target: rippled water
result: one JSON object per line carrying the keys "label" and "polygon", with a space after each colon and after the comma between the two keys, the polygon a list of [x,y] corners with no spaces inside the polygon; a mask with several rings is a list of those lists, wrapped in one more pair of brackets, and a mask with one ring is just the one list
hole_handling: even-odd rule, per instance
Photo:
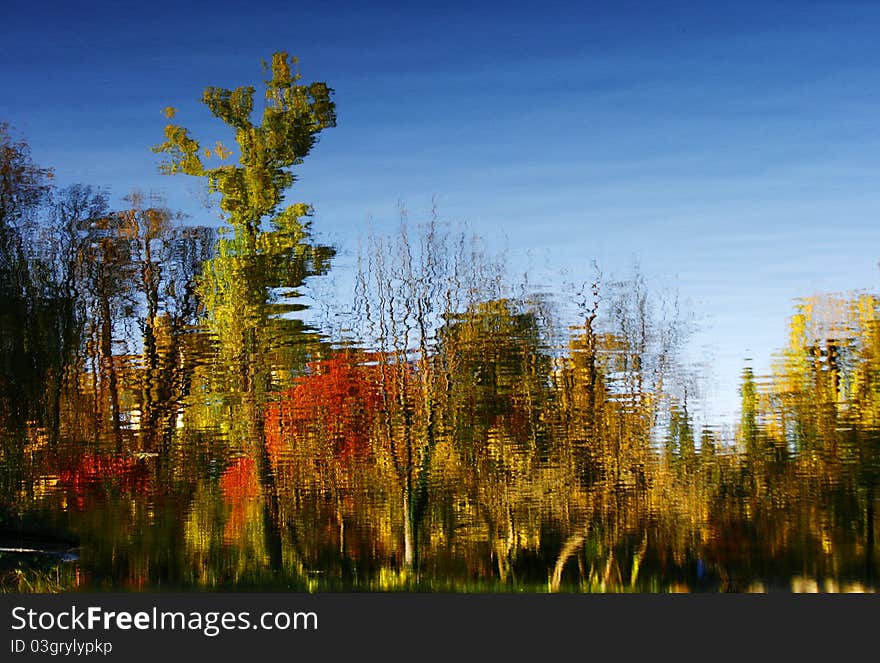
{"label": "rippled water", "polygon": [[351,302],[337,303],[337,321],[323,328],[303,323],[301,286],[328,273],[334,250],[311,242],[305,223],[250,236],[179,225],[162,209],[142,206],[121,214],[91,207],[84,203],[51,237],[3,237],[0,402],[0,582],[5,590],[257,588],[266,590],[649,591],[871,590],[876,587],[877,484],[880,472],[880,299],[870,294],[800,301],[772,375],[758,376],[743,367],[740,418],[734,431],[694,423],[699,402],[688,394],[690,369],[677,359],[688,337],[673,303],[650,291],[641,277],[537,298],[505,282],[501,269],[468,242],[427,229],[421,236],[377,239],[363,251]]}

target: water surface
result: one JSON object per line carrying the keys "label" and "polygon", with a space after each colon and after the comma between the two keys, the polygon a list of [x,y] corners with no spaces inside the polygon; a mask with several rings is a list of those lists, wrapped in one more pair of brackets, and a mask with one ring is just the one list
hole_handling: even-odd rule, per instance
{"label": "water surface", "polygon": [[306,218],[253,235],[184,225],[152,201],[134,200],[131,210],[111,211],[93,191],[67,190],[67,211],[38,233],[4,228],[0,286],[0,584],[7,591],[208,589],[514,591],[862,591],[876,588],[877,487],[880,471],[880,298],[867,292],[795,302],[790,329],[769,376],[743,366],[735,430],[696,423],[701,402],[689,390],[694,370],[680,359],[689,335],[673,300],[651,290],[642,276],[539,296],[508,282],[501,267],[468,239],[445,235],[437,226],[368,242],[357,265],[353,301],[342,303],[334,325],[304,323],[302,285],[327,277],[336,250],[313,241]]}

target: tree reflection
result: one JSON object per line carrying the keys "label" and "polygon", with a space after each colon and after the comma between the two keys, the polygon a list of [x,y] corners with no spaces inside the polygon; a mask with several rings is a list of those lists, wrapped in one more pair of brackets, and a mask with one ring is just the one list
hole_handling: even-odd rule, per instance
{"label": "tree reflection", "polygon": [[875,588],[877,563],[876,508],[880,463],[880,298],[866,294],[804,299],[792,319],[790,338],[769,377],[742,369],[740,422],[730,434],[702,420],[680,355],[689,330],[675,299],[652,291],[640,274],[615,282],[598,273],[571,298],[534,296],[508,282],[503,265],[476,240],[452,234],[435,216],[422,227],[403,222],[395,237],[372,237],[359,257],[345,343],[304,322],[303,287],[328,273],[335,251],[313,238],[311,207],[283,200],[297,166],[336,117],[330,89],[323,83],[303,85],[286,53],[272,58],[260,124],[256,124],[253,87],[206,89],[204,103],[235,135],[235,149],[218,144],[207,150],[181,126],[169,124],[161,147],[167,172],[200,177],[215,193],[225,220],[220,230],[186,224],[160,200],[134,193],[116,210],[103,192],[86,186],[54,189],[49,172],[32,163],[26,145],[0,126],[0,341],[3,347],[0,380],[0,537],[29,537],[42,561],[0,557],[0,586],[13,587],[11,570],[45,573],[49,550],[74,548],[64,580],[34,586],[58,588],[217,588],[639,591]]}

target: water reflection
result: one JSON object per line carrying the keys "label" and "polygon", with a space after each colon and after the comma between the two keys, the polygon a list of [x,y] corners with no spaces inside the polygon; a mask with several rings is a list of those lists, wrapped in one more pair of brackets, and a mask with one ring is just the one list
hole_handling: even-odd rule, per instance
{"label": "water reflection", "polygon": [[[357,309],[365,343],[343,347],[272,308],[291,303],[271,296],[282,285],[292,292],[333,253],[316,247],[294,252],[302,261],[240,250],[240,237],[216,238],[208,230],[175,225],[161,208],[136,207],[124,213],[75,220],[73,264],[56,272],[69,280],[52,312],[59,343],[48,348],[42,311],[27,292],[19,296],[26,320],[3,319],[3,339],[40,356],[18,365],[7,351],[3,377],[3,568],[6,589],[183,588],[393,589],[639,591],[873,588],[876,575],[875,511],[878,470],[878,300],[869,295],[805,302],[793,318],[791,340],[771,378],[742,373],[742,421],[733,440],[694,425],[687,398],[677,391],[672,334],[652,312],[639,280],[606,289],[608,318],[588,312],[560,346],[547,301],[502,297],[472,253],[433,237],[430,253],[413,250],[405,237],[392,244],[376,243],[362,263]],[[284,245],[284,252],[308,240],[305,232]]]}
{"label": "water reflection", "polygon": [[[802,301],[792,320],[790,340],[770,377],[743,370],[741,422],[732,437],[697,423],[676,353],[686,338],[674,304],[652,296],[642,278],[587,284],[575,298],[579,319],[565,328],[554,299],[510,294],[499,266],[465,238],[445,236],[436,225],[369,242],[360,261],[347,341],[320,334],[295,315],[302,285],[328,272],[335,251],[312,240],[307,206],[291,206],[268,229],[242,221],[225,233],[183,224],[157,201],[134,195],[127,210],[111,210],[102,192],[80,186],[52,194],[18,145],[18,197],[4,199],[0,243],[0,343],[0,583],[5,590],[275,588],[298,590],[385,589],[583,591],[873,590],[876,582],[876,488],[880,471],[880,298],[865,294]],[[51,209],[48,223],[32,224],[28,210]]]}

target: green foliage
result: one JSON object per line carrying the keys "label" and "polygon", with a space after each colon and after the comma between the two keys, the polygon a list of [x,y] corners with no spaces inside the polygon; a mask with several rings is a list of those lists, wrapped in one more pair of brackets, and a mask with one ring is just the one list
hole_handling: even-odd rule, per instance
{"label": "green foliage", "polygon": [[[36,261],[38,242],[21,231],[29,214],[47,199],[49,171],[38,168],[0,124],[3,251],[0,318],[0,499],[71,526],[89,554],[68,565],[0,563],[0,591],[56,591],[82,587],[153,588],[158,586],[410,589],[556,589],[661,591],[672,588],[746,589],[748,580],[794,583],[795,575],[873,580],[876,576],[876,487],[880,480],[880,300],[873,296],[804,305],[792,321],[791,339],[771,383],[743,372],[741,421],[735,439],[699,423],[699,409],[676,397],[680,321],[658,315],[642,279],[620,283],[606,314],[597,279],[584,322],[557,343],[558,327],[539,298],[510,296],[497,269],[465,246],[445,244],[433,223],[420,241],[375,242],[359,273],[352,333],[359,349],[339,351],[291,313],[304,307],[295,300],[307,279],[328,271],[334,250],[311,241],[309,205],[282,205],[285,192],[321,130],[336,124],[331,91],[323,82],[303,86],[286,53],[276,53],[270,66],[260,124],[255,124],[255,87],[207,88],[202,102],[235,132],[236,154],[218,142],[210,149],[175,123],[166,128],[163,171],[203,178],[219,197],[230,226],[219,233],[177,232],[167,211],[132,200],[132,210],[110,212],[102,197],[80,189],[60,198],[50,249]],[[35,404],[11,412],[21,399]]]}
{"label": "green foliage", "polygon": [[[283,199],[283,193],[296,179],[290,168],[301,163],[311,150],[321,131],[336,124],[335,105],[332,99],[332,89],[322,82],[315,82],[309,85],[300,84],[301,76],[295,69],[297,61],[283,52],[275,52],[270,66],[263,62],[264,70],[271,71],[271,77],[265,81],[265,100],[261,124],[253,124],[255,87],[245,86],[232,89],[208,86],[201,99],[214,116],[222,120],[234,130],[238,151],[238,165],[224,163],[211,167],[206,163],[213,157],[223,162],[233,154],[217,141],[215,149],[206,148],[182,126],[170,123],[165,130],[165,142],[153,148],[155,152],[165,154],[166,159],[159,168],[167,174],[181,173],[207,179],[210,190],[221,194],[220,204],[232,225],[247,228],[251,232],[257,231],[263,218],[273,215]],[[166,115],[173,117],[173,109],[166,109]]]}

